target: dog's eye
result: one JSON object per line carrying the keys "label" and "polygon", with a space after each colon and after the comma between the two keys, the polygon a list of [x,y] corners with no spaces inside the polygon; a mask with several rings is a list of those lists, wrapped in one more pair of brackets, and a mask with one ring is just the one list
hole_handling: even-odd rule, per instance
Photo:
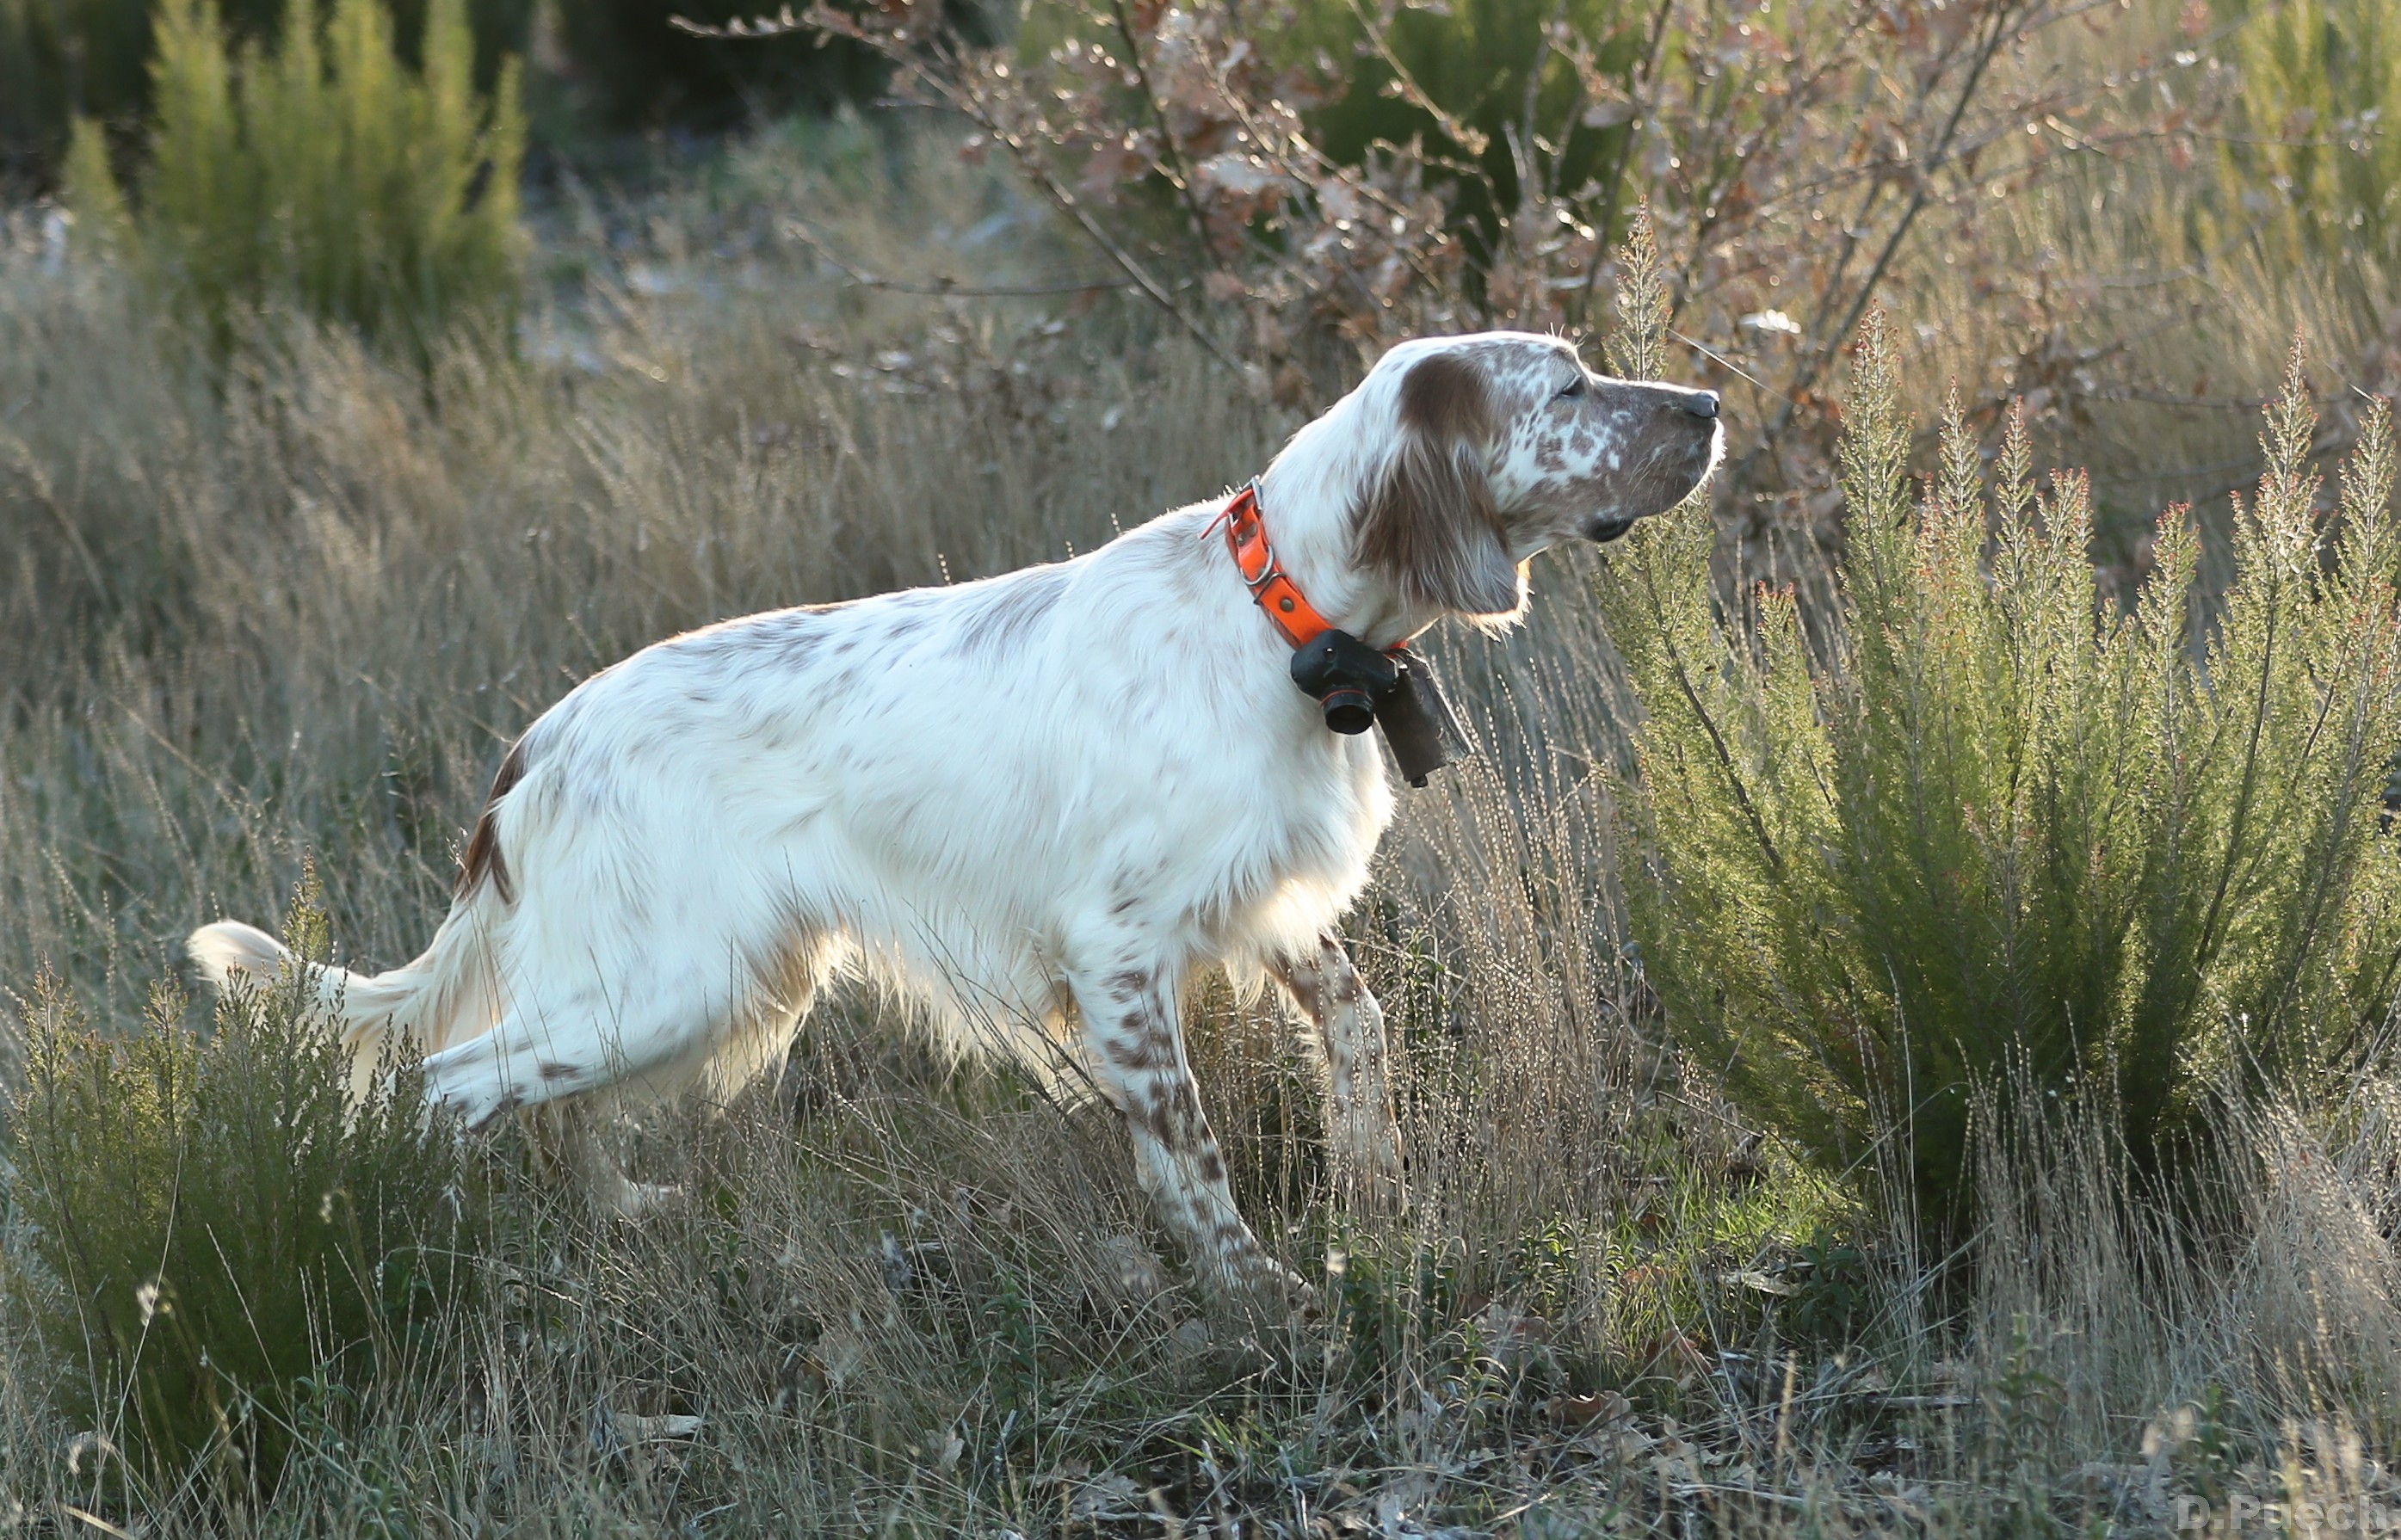
{"label": "dog's eye", "polygon": [[1580,376],[1559,391],[1555,399],[1563,400],[1580,398],[1585,393],[1586,382],[1584,377]]}

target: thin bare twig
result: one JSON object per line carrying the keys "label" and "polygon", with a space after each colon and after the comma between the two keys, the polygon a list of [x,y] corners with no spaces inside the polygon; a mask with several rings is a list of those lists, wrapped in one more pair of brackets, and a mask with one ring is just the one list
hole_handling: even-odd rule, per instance
{"label": "thin bare twig", "polygon": [[1959,127],[1991,62],[2011,31],[2010,22],[2015,7],[2006,1],[1995,7],[1990,34],[1982,44],[1934,149],[1920,168],[1915,190],[1837,326],[1821,330],[1784,403],[1758,443],[1747,454],[1736,478],[1737,485],[1748,481],[1750,470],[1773,448],[1796,414],[1798,400],[1814,385],[1835,351],[1834,342],[1856,328],[1918,214],[1932,198],[1933,177],[1949,160]]}
{"label": "thin bare twig", "polygon": [[891,279],[862,269],[842,258],[820,235],[797,219],[786,221],[785,231],[845,279],[861,287],[918,295],[971,297],[1036,297],[1132,288],[1134,281],[1123,276],[1045,284],[1011,285],[966,285],[944,279],[928,284]]}

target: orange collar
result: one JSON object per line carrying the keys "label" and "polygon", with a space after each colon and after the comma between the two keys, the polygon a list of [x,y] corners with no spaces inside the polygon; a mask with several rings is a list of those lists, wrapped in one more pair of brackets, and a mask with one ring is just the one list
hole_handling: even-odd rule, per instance
{"label": "orange collar", "polygon": [[1296,649],[1307,645],[1334,628],[1309,603],[1280,566],[1267,538],[1255,480],[1235,495],[1216,522],[1224,525],[1227,546],[1260,609]]}

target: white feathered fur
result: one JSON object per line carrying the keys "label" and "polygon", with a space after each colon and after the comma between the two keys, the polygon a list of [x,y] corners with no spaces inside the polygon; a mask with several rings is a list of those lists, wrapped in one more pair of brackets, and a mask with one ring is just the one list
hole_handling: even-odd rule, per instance
{"label": "white feathered fur", "polygon": [[[781,1060],[815,991],[837,967],[858,966],[920,1002],[949,1045],[1043,1057],[1067,1046],[1130,1116],[1142,1178],[1205,1276],[1223,1284],[1279,1276],[1234,1211],[1174,1024],[1177,986],[1196,964],[1275,974],[1318,1027],[1330,1062],[1337,1148],[1348,1170],[1391,1188],[1400,1179],[1377,1015],[1332,931],[1361,888],[1393,801],[1375,736],[1336,736],[1288,677],[1291,647],[1258,611],[1214,525],[1217,499],[1169,512],[1078,558],[976,582],[735,619],[659,643],[583,682],[527,729],[494,788],[455,903],[423,956],[390,973],[327,976],[364,1075],[390,1032],[421,1046],[430,1093],[471,1123],[564,1097],[645,1101],[694,1088],[727,1098]],[[1280,454],[1260,480],[1260,506],[1282,565],[1330,622],[1383,647],[1452,612],[1504,624],[1523,607],[1523,561],[1571,535],[1606,538],[1686,495],[1718,453],[1713,396],[1592,377],[1557,338],[1491,334],[1403,344]],[[195,933],[189,950],[212,981],[279,965],[280,945],[250,926],[221,922]]]}

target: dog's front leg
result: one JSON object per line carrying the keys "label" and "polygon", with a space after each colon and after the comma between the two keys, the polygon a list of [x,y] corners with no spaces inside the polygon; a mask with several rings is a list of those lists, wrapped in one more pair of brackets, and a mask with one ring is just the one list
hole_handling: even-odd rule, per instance
{"label": "dog's front leg", "polygon": [[1204,1285],[1220,1293],[1282,1294],[1293,1291],[1298,1281],[1267,1254],[1233,1204],[1223,1154],[1202,1110],[1180,1031],[1173,979],[1161,968],[1132,963],[1101,969],[1072,980],[1096,1067],[1109,1094],[1128,1116],[1139,1179]]}
{"label": "dog's front leg", "polygon": [[1328,1077],[1328,1120],[1338,1186],[1347,1196],[1373,1209],[1397,1212],[1407,1205],[1400,1137],[1393,1109],[1384,1022],[1379,1005],[1365,987],[1338,935],[1328,930],[1310,950],[1274,959],[1269,967],[1303,1016],[1311,1024],[1323,1047]]}

